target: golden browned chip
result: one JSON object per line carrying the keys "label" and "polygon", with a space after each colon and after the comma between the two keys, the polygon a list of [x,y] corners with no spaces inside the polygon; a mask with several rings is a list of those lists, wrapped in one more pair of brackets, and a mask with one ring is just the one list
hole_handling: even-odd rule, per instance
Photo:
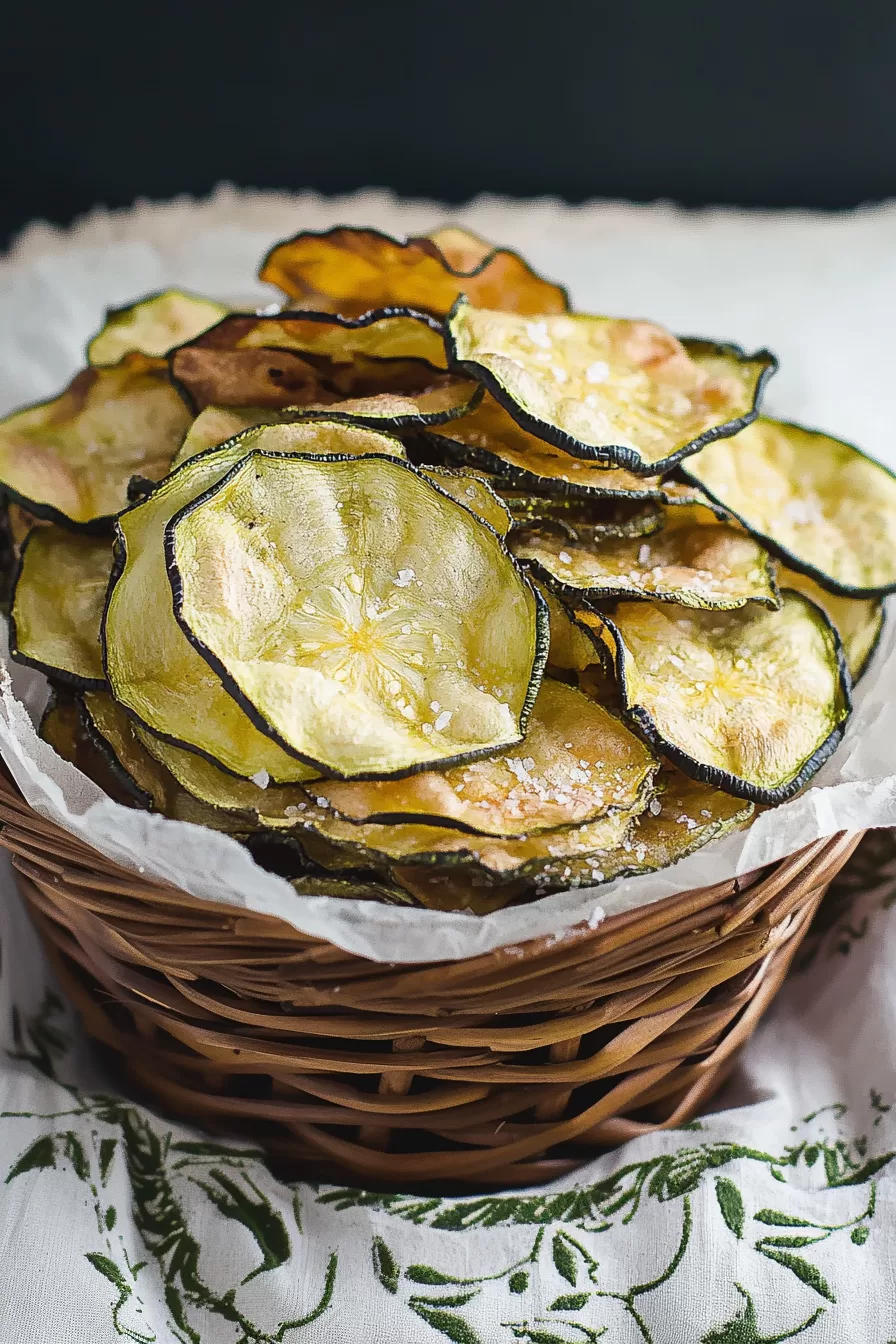
{"label": "golden browned chip", "polygon": [[188,637],[259,728],[299,758],[335,777],[398,777],[427,767],[474,759],[521,740],[547,655],[547,621],[543,606],[494,531],[411,467],[393,457],[274,457],[257,451],[220,483],[182,510],[166,529],[166,549],[177,618]]}
{"label": "golden browned chip", "polygon": [[94,735],[89,729],[89,719],[79,696],[56,689],[51,695],[39,724],[39,736],[53,748],[58,755],[81,771],[115,801],[123,805],[149,807],[152,801],[119,767],[104,743],[98,743]]}
{"label": "golden browned chip", "polygon": [[133,732],[140,744],[172,775],[179,785],[195,798],[216,808],[251,813],[264,823],[289,822],[310,800],[309,794],[298,784],[277,786],[261,773],[255,780],[240,779],[223,770],[195,752],[189,751],[165,741],[138,724],[133,724]]}
{"label": "golden browned chip", "polygon": [[76,687],[105,687],[100,641],[101,620],[113,562],[112,539],[68,532],[55,526],[35,529],[25,544],[15,585],[10,626],[10,646],[12,657]]}
{"label": "golden browned chip", "polygon": [[124,355],[135,351],[154,358],[163,357],[174,347],[190,340],[221,319],[228,310],[226,305],[175,289],[155,293],[123,308],[107,310],[104,326],[91,340],[87,348],[88,364],[95,366],[115,365]]}
{"label": "golden browned chip", "polygon": [[653,323],[587,315],[566,315],[531,318],[473,306],[460,299],[448,317],[446,342],[453,365],[479,379],[522,427],[574,456],[627,468],[638,474],[657,475],[720,435],[731,435],[754,418],[761,386],[776,364],[768,351],[749,356],[735,346],[717,346],[711,359],[697,342],[694,358],[681,341]]}
{"label": "golden browned chip", "polygon": [[447,225],[430,231],[422,236],[434,243],[450,267],[457,273],[471,273],[495,251],[494,245],[488,242],[473,232],[457,226]]}
{"label": "golden browned chip", "polygon": [[602,663],[606,661],[606,650],[600,630],[600,617],[596,618],[597,628],[593,628],[580,618],[580,614],[571,609],[543,583],[536,581],[536,587],[547,604],[550,624],[549,667],[563,671],[581,672],[596,662]]}
{"label": "golden browned chip", "polygon": [[499,493],[519,528],[528,531],[531,526],[541,526],[560,535],[584,540],[598,540],[604,538],[643,538],[660,530],[664,525],[664,511],[657,500],[611,496],[587,500],[568,496],[532,495],[500,488]]}
{"label": "golden browned chip", "polygon": [[269,412],[291,407],[302,408],[336,398],[327,389],[317,368],[290,351],[258,349],[217,349],[192,344],[176,349],[171,358],[172,375],[190,408],[198,414],[211,405],[238,409],[254,404]]}
{"label": "golden browned chip", "polygon": [[879,599],[850,598],[832,594],[824,589],[808,576],[780,565],[778,571],[779,587],[796,589],[822,608],[840,635],[848,668],[855,683],[862,676],[878,643],[884,620],[884,603]]}
{"label": "golden browned chip", "polygon": [[18,411],[0,421],[0,485],[35,514],[71,526],[99,529],[127,503],[127,482],[136,474],[155,480],[165,476],[192,418],[168,378],[166,364],[133,353],[111,368],[83,370],[57,399]]}
{"label": "golden browned chip", "polygon": [[827,590],[847,596],[879,596],[896,590],[896,475],[851,445],[824,434],[793,424],[762,418],[728,441],[708,446],[688,464],[687,476],[742,523],[790,566],[812,576]]}
{"label": "golden browned chip", "polygon": [[[258,447],[278,452],[326,453],[403,452],[398,441],[364,427],[310,419],[299,423],[250,428],[220,449],[189,460],[149,497],[122,514],[116,523],[121,556],[113,577],[104,622],[104,666],[115,697],[146,727],[176,744],[202,753],[239,777],[250,779],[263,771],[276,783],[294,783],[310,777],[315,773],[258,731],[227,692],[204,659],[193,648],[174,619],[163,545],[166,524],[182,507],[225,476],[231,468]],[[151,613],[151,638],[147,638],[147,613]]]}
{"label": "golden browned chip", "polygon": [[391,868],[391,875],[418,903],[426,908],[445,911],[468,910],[477,915],[483,915],[505,907],[523,898],[538,894],[530,878],[497,880],[497,875],[476,870],[460,872],[431,870],[411,865],[398,865]]}
{"label": "golden browned chip", "polygon": [[742,530],[717,521],[707,509],[680,506],[666,509],[665,528],[652,536],[630,538],[591,534],[543,525],[516,529],[509,540],[514,554],[542,577],[571,594],[582,593],[591,599],[618,597],[643,597],[675,602],[690,607],[733,609],[754,601],[773,608],[779,605],[773,562],[763,548]]}
{"label": "golden browned chip", "polygon": [[570,686],[544,679],[535,702],[524,742],[514,750],[444,771],[427,771],[403,780],[360,782],[318,781],[312,788],[318,800],[353,821],[450,823],[478,834],[511,837],[580,824],[621,808],[631,812],[645,792],[652,791],[652,780],[658,764],[650,751],[620,721]]}
{"label": "golden browned chip", "polygon": [[661,787],[647,809],[637,818],[620,846],[597,856],[570,859],[550,866],[538,878],[540,888],[565,888],[596,885],[622,877],[652,872],[676,863],[710,842],[746,824],[754,814],[754,805],[686,775],[668,764],[660,775]]}
{"label": "golden browned chip", "polygon": [[480,403],[469,413],[445,426],[433,427],[426,436],[433,444],[474,465],[479,466],[520,489],[545,495],[620,496],[627,498],[664,499],[668,493],[659,476],[637,476],[625,469],[579,458],[526,430],[487,392]]}
{"label": "golden browned chip", "polygon": [[440,467],[419,467],[420,473],[429,479],[447,494],[461,503],[486,522],[502,537],[506,535],[512,523],[511,515],[502,499],[497,495],[486,480],[472,473]]}
{"label": "golden browned chip", "polygon": [[[310,809],[303,816],[309,834],[302,841],[314,858],[336,868],[388,862],[432,868],[462,868],[492,874],[531,876],[556,861],[610,851],[622,843],[634,817],[649,805],[650,795],[645,792],[634,809],[615,811],[593,822],[512,839],[474,835],[443,826],[408,823],[383,824],[354,822],[338,818],[322,809]],[[329,853],[314,848],[311,836],[320,837],[329,845]]]}
{"label": "golden browned chip", "polygon": [[165,767],[151,755],[137,738],[134,727],[125,710],[107,693],[99,691],[86,691],[83,696],[89,734],[94,744],[106,757],[118,779],[142,796],[145,805],[171,818],[227,832],[238,832],[247,828],[247,815],[208,805],[184,790]]}
{"label": "golden browned chip", "polygon": [[566,312],[569,298],[563,288],[538,276],[517,253],[504,249],[485,249],[481,240],[455,229],[441,233],[453,261],[463,261],[457,270],[432,236],[413,238],[403,243],[373,229],[336,228],[321,233],[305,232],[275,246],[262,263],[258,278],[275,285],[305,308],[355,316],[376,308],[404,306],[444,316],[461,293],[483,306],[529,314]]}
{"label": "golden browned chip", "polygon": [[779,610],[769,610],[755,603],[735,611],[691,610],[667,603],[623,602],[604,620],[616,642],[616,666],[626,713],[653,745],[688,774],[755,802],[774,804],[793,795],[812,777],[840,740],[850,710],[849,681],[839,639],[822,611],[796,592],[786,590]]}

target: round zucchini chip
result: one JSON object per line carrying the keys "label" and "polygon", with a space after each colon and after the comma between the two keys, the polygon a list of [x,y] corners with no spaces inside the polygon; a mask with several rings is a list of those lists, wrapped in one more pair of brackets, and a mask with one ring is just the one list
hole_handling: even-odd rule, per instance
{"label": "round zucchini chip", "polygon": [[548,316],[535,320],[474,306],[461,298],[447,320],[446,345],[452,366],[477,377],[521,426],[574,456],[626,468],[642,476],[662,473],[715,438],[733,434],[754,419],[761,387],[777,364],[766,350],[749,357],[736,346],[717,346],[715,357],[708,360],[703,342],[696,342],[694,358],[683,343],[664,329],[649,322],[585,315]]}
{"label": "round zucchini chip", "polygon": [[341,778],[398,777],[437,765],[445,766],[495,752],[521,740],[546,660],[548,635],[544,606],[493,530],[409,465],[388,457],[276,457],[257,451],[221,482],[181,510],[166,529],[166,549],[176,617],[190,640],[255,724],[288,751],[323,772]]}
{"label": "round zucchini chip", "polygon": [[420,474],[429,479],[442,490],[489,524],[500,537],[505,537],[514,520],[503,500],[483,478],[467,472],[440,467],[419,467]]}
{"label": "round zucchini chip", "polygon": [[[166,525],[179,510],[222,478],[257,447],[268,447],[278,452],[403,452],[398,441],[364,427],[316,419],[247,430],[220,448],[186,462],[151,495],[123,513],[116,522],[118,557],[109,591],[103,627],[104,667],[114,695],[140,723],[166,740],[199,753],[238,777],[249,779],[265,771],[275,783],[296,783],[317,773],[280,748],[252,724],[181,631],[173,613],[163,545]],[[152,614],[148,638],[147,613]]]}
{"label": "round zucchini chip", "polygon": [[69,532],[55,526],[34,529],[23,548],[14,590],[10,626],[10,651],[13,658],[46,673],[49,677],[80,688],[101,688],[106,685],[101,656],[100,633],[103,610],[113,562],[113,544],[111,539]]}
{"label": "round zucchini chip", "polygon": [[824,589],[850,597],[875,597],[896,591],[896,476],[852,445],[794,424],[763,418],[732,438],[704,449],[687,467],[687,477],[727,510],[790,566],[812,576]]}
{"label": "round zucchini chip", "polygon": [[224,771],[196,753],[166,742],[138,724],[132,724],[133,732],[140,744],[172,775],[179,785],[195,798],[218,809],[253,813],[263,822],[278,822],[295,816],[297,807],[310,803],[309,794],[299,785],[271,785],[265,775],[261,774],[254,780],[239,779]]}
{"label": "round zucchini chip", "polygon": [[823,612],[800,594],[785,590],[779,610],[769,610],[755,603],[729,612],[691,610],[670,604],[624,602],[603,619],[616,644],[616,665],[625,713],[660,753],[669,757],[687,774],[757,803],[776,804],[792,796],[813,776],[839,743],[851,708],[848,675],[839,639]]}
{"label": "round zucchini chip", "polygon": [[59,398],[15,412],[0,422],[0,485],[35,515],[75,528],[97,531],[107,529],[113,515],[126,505],[128,480],[136,474],[155,480],[165,476],[192,418],[169,380],[166,364],[135,353],[110,368],[82,370]]}
{"label": "round zucchini chip", "polygon": [[[306,811],[304,820],[309,832],[323,839],[337,857],[332,866],[346,867],[387,862],[431,868],[461,868],[475,872],[522,877],[535,875],[553,862],[612,850],[624,840],[634,818],[650,804],[651,794],[646,791],[633,809],[613,812],[585,824],[510,839],[469,834],[444,826],[410,823],[398,824],[358,823],[342,819],[320,809]],[[309,841],[303,841],[314,858],[324,859]]]}
{"label": "round zucchini chip", "polygon": [[87,361],[92,366],[114,365],[125,355],[135,351],[154,358],[164,357],[170,349],[192,339],[224,317],[228,310],[226,305],[175,289],[157,292],[123,308],[107,310],[104,325],[87,346]]}
{"label": "round zucchini chip", "polygon": [[247,828],[247,815],[207,805],[183,789],[164,766],[151,755],[137,738],[133,725],[126,712],[107,692],[87,691],[82,696],[88,734],[95,747],[103,754],[117,779],[148,807],[171,818],[227,832],[238,832]]}
{"label": "round zucchini chip", "polygon": [[884,605],[881,599],[864,599],[843,597],[826,591],[805,574],[780,566],[777,575],[779,586],[798,590],[823,609],[840,636],[848,669],[854,683],[862,676],[877,646],[884,623]]}
{"label": "round zucchini chip", "polygon": [[523,743],[517,749],[445,771],[427,771],[399,781],[346,782],[320,781],[313,786],[318,799],[343,816],[355,821],[395,822],[418,821],[448,823],[481,835],[512,837],[581,824],[619,809],[632,810],[645,792],[650,794],[658,764],[653,755],[617,718],[570,686],[547,679],[541,683]]}
{"label": "round zucchini chip", "polygon": [[721,610],[738,608],[754,601],[776,609],[779,603],[773,563],[768,553],[749,534],[719,521],[707,510],[680,506],[666,511],[664,530],[648,537],[577,536],[544,526],[514,530],[510,542],[514,554],[543,578],[569,594],[585,594],[589,599],[620,598],[652,598],[691,607]]}
{"label": "round zucchini chip", "polygon": [[538,877],[539,893],[546,887],[557,889],[596,885],[620,878],[652,872],[672,865],[713,841],[747,824],[755,812],[754,804],[726,793],[705,782],[694,780],[668,764],[661,773],[661,787],[649,806],[635,821],[620,846],[603,854],[560,862],[545,869]]}
{"label": "round zucchini chip", "polygon": [[521,427],[493,397],[487,393],[471,412],[443,427],[434,427],[426,435],[431,443],[461,459],[494,474],[511,486],[540,495],[611,496],[662,500],[668,494],[659,477],[638,476],[622,468],[614,468],[605,463],[577,458]]}
{"label": "round zucchini chip", "polygon": [[[510,250],[487,247],[480,238],[452,229],[402,242],[376,230],[338,227],[322,232],[304,232],[276,245],[263,261],[258,278],[276,286],[304,307],[353,316],[381,307],[412,306],[443,317],[462,292],[481,305],[528,314],[567,312],[569,305],[565,289],[538,276],[520,256]],[[445,241],[449,255],[440,249],[439,238]]]}

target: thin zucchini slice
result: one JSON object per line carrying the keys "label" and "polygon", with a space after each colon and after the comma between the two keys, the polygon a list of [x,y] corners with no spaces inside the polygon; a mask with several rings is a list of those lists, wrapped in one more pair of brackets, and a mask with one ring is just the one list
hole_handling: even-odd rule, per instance
{"label": "thin zucchini slice", "polygon": [[192,413],[198,414],[211,405],[241,409],[245,405],[259,405],[269,412],[291,408],[304,408],[337,399],[328,390],[319,370],[299,356],[289,351],[258,349],[226,349],[206,348],[200,345],[186,345],[176,349],[171,356],[172,379]]}
{"label": "thin zucchini slice", "polygon": [[42,716],[39,727],[39,736],[51,746],[59,756],[77,768],[120,805],[148,807],[152,801],[121,770],[104,743],[99,745],[89,727],[85,708],[78,695],[58,689],[54,689]]}
{"label": "thin zucchini slice", "polygon": [[754,601],[775,609],[779,602],[772,558],[754,539],[738,528],[716,521],[708,510],[680,506],[666,511],[666,527],[654,535],[634,539],[560,532],[544,525],[515,530],[509,543],[515,555],[532,567],[535,573],[571,595],[584,594],[590,599],[619,598],[651,598],[690,607],[722,610],[738,608]]}
{"label": "thin zucchini slice", "polygon": [[651,787],[658,765],[652,753],[617,718],[570,686],[547,679],[541,683],[523,743],[514,750],[445,771],[420,773],[404,780],[361,782],[317,781],[313,792],[340,815],[355,821],[449,823],[481,835],[513,837],[585,823],[618,809],[631,810]]}
{"label": "thin zucchini slice", "polygon": [[517,489],[543,495],[614,496],[633,498],[663,499],[666,495],[659,476],[636,476],[632,472],[600,462],[581,459],[526,430],[487,392],[481,402],[468,414],[444,426],[432,428],[427,434],[429,441],[464,461],[493,473]]}
{"label": "thin zucchini slice", "polygon": [[127,504],[127,482],[136,474],[155,480],[165,476],[192,418],[168,378],[166,364],[133,353],[111,368],[82,370],[58,398],[16,412],[0,421],[0,484],[32,513],[67,526],[95,531],[106,529],[112,516]]}
{"label": "thin zucchini slice", "polygon": [[524,528],[529,524],[543,524],[546,529],[570,537],[586,540],[608,538],[643,538],[660,530],[664,525],[664,514],[660,504],[652,499],[609,497],[586,500],[565,496],[558,497],[531,495],[502,489],[501,495],[516,524]]}
{"label": "thin zucchini slice", "polygon": [[[199,752],[236,776],[249,779],[265,771],[275,783],[296,783],[316,773],[280,748],[250,722],[182,632],[173,613],[163,545],[166,525],[181,508],[218,481],[257,447],[269,447],[278,452],[402,452],[398,441],[364,427],[318,420],[249,429],[220,448],[185,463],[151,495],[123,513],[117,521],[118,559],[111,583],[103,627],[104,667],[114,695],[139,722],[175,745]],[[151,637],[147,637],[147,613],[151,613]]]}
{"label": "thin zucchini slice", "polygon": [[[387,862],[431,868],[461,868],[475,872],[521,877],[533,876],[555,861],[607,851],[622,843],[634,817],[650,805],[650,793],[645,793],[633,809],[616,811],[589,823],[510,839],[472,835],[444,826],[405,823],[401,824],[357,823],[339,818],[320,809],[307,812],[304,819],[309,832],[321,837],[342,860],[336,860],[341,868]],[[314,858],[323,858],[311,843],[310,836],[303,842]]]}
{"label": "thin zucchini slice", "polygon": [[489,524],[500,537],[504,537],[510,529],[513,519],[506,505],[485,480],[475,474],[441,467],[419,467],[420,474],[429,479],[442,490]]}
{"label": "thin zucchini slice", "polygon": [[692,779],[668,764],[661,773],[662,786],[649,806],[634,822],[629,833],[618,848],[601,855],[572,859],[548,867],[539,877],[539,887],[569,888],[596,885],[623,877],[653,872],[672,865],[711,842],[747,824],[754,814],[754,804],[733,796],[706,783]]}
{"label": "thin zucchini slice", "polygon": [[521,740],[542,674],[549,639],[544,607],[494,531],[406,463],[387,457],[275,457],[257,451],[225,479],[183,509],[166,528],[166,549],[176,616],[188,637],[256,725],[302,761],[339,778],[400,776],[489,754]]}
{"label": "thin zucchini slice", "polygon": [[[313,410],[309,408],[278,411],[261,407],[232,407],[208,406],[193,422],[172,464],[173,471],[185,461],[221,444],[247,429],[262,426],[287,426],[311,420],[337,424],[345,422],[389,430],[393,423],[385,413],[386,407],[382,404],[377,407],[384,412],[379,420],[372,414],[362,417],[351,416],[343,410],[348,403],[343,402]],[[292,437],[287,429],[279,437],[282,441],[282,448],[277,446],[278,437],[268,435],[271,451],[291,451]],[[390,437],[378,451],[388,451],[399,457],[405,457],[405,447],[399,440]],[[370,402],[380,402],[380,398],[370,398]],[[327,451],[314,448],[305,451]]]}
{"label": "thin zucchini slice", "polygon": [[822,433],[793,424],[762,418],[730,440],[707,447],[687,465],[687,476],[793,568],[812,576],[824,589],[849,597],[873,597],[896,591],[896,475],[849,444]]}
{"label": "thin zucchini slice", "polygon": [[88,732],[97,748],[104,753],[113,771],[122,784],[144,800],[144,805],[171,818],[227,832],[245,830],[247,825],[246,815],[207,805],[183,789],[164,766],[151,755],[137,738],[134,727],[125,710],[106,692],[86,691],[82,699],[87,718]]}
{"label": "thin zucchini slice", "polygon": [[538,276],[518,254],[505,249],[482,249],[483,241],[468,233],[461,244],[458,230],[450,230],[446,242],[451,258],[464,264],[458,270],[437,244],[439,235],[400,241],[373,229],[336,227],[322,233],[304,232],[276,245],[263,261],[258,278],[274,285],[304,307],[353,316],[381,307],[411,306],[443,317],[462,292],[482,305],[528,314],[566,312],[569,305],[565,289]]}
{"label": "thin zucchini slice", "polygon": [[848,669],[854,683],[862,676],[878,644],[884,621],[884,605],[881,599],[848,598],[830,593],[805,574],[779,566],[778,579],[779,586],[798,590],[824,610],[840,636]]}
{"label": "thin zucchini slice", "polygon": [[625,712],[652,744],[690,776],[757,803],[774,804],[793,796],[815,773],[839,743],[851,708],[848,676],[839,638],[822,611],[800,594],[786,590],[779,610],[771,611],[755,603],[733,612],[701,611],[661,603],[620,603],[604,621],[616,643],[616,665]]}
{"label": "thin zucchini slice", "polygon": [[572,314],[534,319],[473,306],[461,298],[448,316],[446,344],[452,365],[478,378],[523,428],[574,456],[651,475],[665,471],[715,438],[734,433],[754,419],[761,386],[776,366],[773,356],[764,351],[750,357],[735,346],[717,346],[715,358],[709,359],[700,341],[693,358],[683,343],[659,326],[641,321]]}
{"label": "thin zucchini slice", "polygon": [[602,662],[605,657],[600,635],[580,622],[576,613],[566,607],[562,601],[545,585],[536,580],[536,586],[548,608],[550,627],[550,639],[548,659],[549,667],[563,671],[581,672],[596,662]]}
{"label": "thin zucchini slice", "polygon": [[494,245],[469,230],[453,225],[447,225],[427,232],[423,237],[434,243],[450,267],[457,273],[471,274],[495,249]]}
{"label": "thin zucchini slice", "polygon": [[341,877],[329,874],[325,875],[303,875],[289,880],[297,895],[328,896],[358,900],[372,900],[394,905],[412,906],[416,904],[412,892],[393,882],[388,882],[380,878]]}
{"label": "thin zucchini slice", "polygon": [[132,724],[133,732],[140,744],[172,775],[179,785],[194,797],[216,808],[232,811],[251,812],[263,823],[288,821],[310,802],[309,794],[299,785],[270,785],[262,774],[255,781],[235,778],[198,754],[165,741],[138,724]]}
{"label": "thin zucchini slice", "polygon": [[123,308],[107,310],[103,327],[91,340],[87,348],[88,363],[93,366],[115,365],[124,355],[135,351],[154,358],[164,357],[170,349],[192,339],[227,315],[227,306],[211,300],[175,289],[169,289],[146,297]]}
{"label": "thin zucchini slice", "polygon": [[505,907],[521,899],[538,895],[530,879],[496,880],[495,875],[465,871],[459,875],[453,872],[431,871],[418,866],[398,865],[391,869],[392,876],[416,903],[426,908],[445,911],[467,910],[476,915],[484,915]]}
{"label": "thin zucchini slice", "polygon": [[55,526],[34,529],[24,546],[14,590],[10,627],[10,652],[14,659],[44,672],[52,678],[80,688],[103,688],[106,683],[101,659],[100,632],[103,610],[113,562],[112,539],[68,532]]}

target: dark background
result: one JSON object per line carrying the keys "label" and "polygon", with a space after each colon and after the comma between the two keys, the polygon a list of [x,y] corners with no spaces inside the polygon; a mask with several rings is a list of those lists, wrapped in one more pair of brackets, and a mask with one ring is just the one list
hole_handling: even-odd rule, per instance
{"label": "dark background", "polygon": [[64,223],[98,202],[121,207],[140,195],[162,199],[180,192],[204,193],[222,178],[251,186],[340,192],[371,184],[458,202],[483,190],[515,195],[556,194],[573,201],[598,196],[775,206],[843,207],[896,194],[896,4],[891,0],[753,0],[675,3],[671,0],[519,0],[444,5],[425,0],[314,0],[125,3],[19,2],[0,22],[0,135],[3,143],[0,242],[36,215]]}

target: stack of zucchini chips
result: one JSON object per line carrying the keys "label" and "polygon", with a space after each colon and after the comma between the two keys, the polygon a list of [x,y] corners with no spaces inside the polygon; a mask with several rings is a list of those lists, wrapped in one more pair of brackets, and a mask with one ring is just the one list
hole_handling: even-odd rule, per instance
{"label": "stack of zucchini chips", "polygon": [[296,236],[271,250],[259,274],[287,295],[283,305],[248,314],[174,290],[112,312],[87,349],[88,365],[56,399],[11,414],[0,425],[12,656],[46,673],[54,690],[40,733],[117,801],[230,833],[299,891],[481,913],[547,893],[665,867],[802,789],[837,745],[882,625],[882,596],[896,588],[896,478],[846,442],[756,413],[775,358],[707,339],[679,339],[652,322],[571,312],[565,290],[538,275],[517,255],[455,228],[400,242],[372,230],[341,228]]}

